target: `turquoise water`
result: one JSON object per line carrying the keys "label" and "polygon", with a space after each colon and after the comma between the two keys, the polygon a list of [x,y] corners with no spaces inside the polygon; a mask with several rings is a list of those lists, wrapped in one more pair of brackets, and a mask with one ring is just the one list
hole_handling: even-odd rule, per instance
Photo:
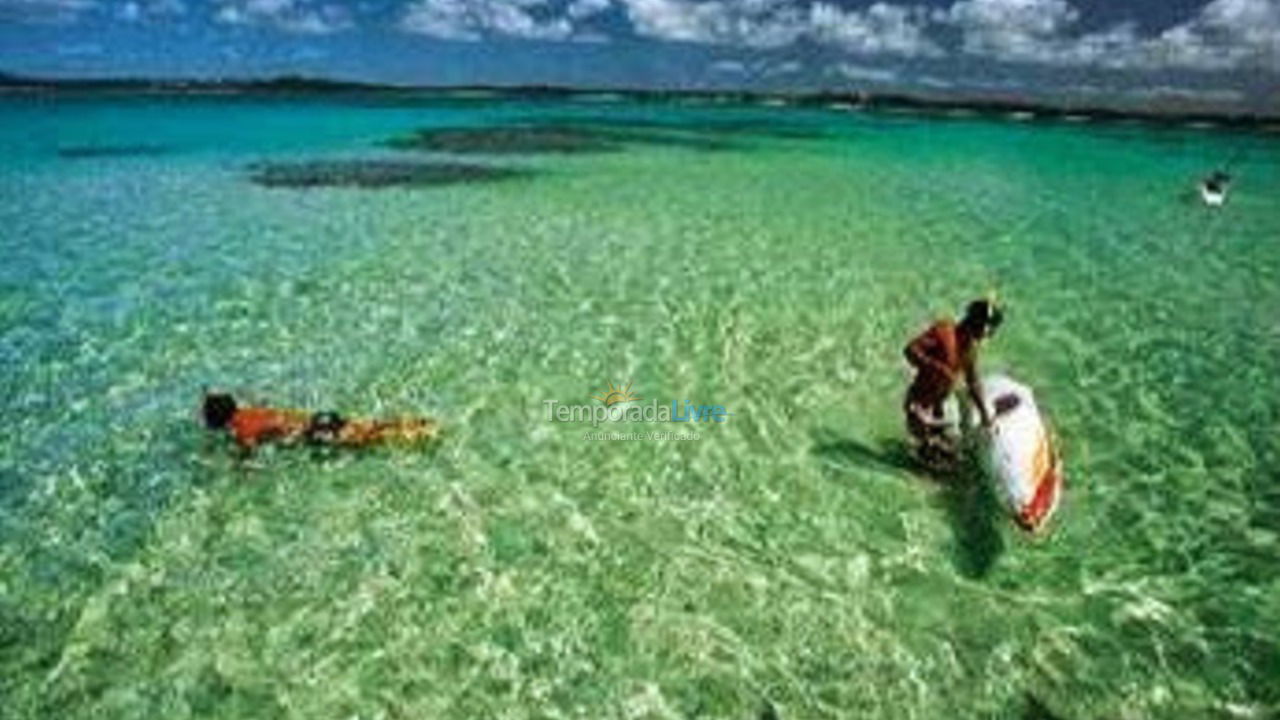
{"label": "turquoise water", "polygon": [[[1268,718],[1280,710],[1280,144],[1271,136],[1122,124],[1023,123],[766,108],[380,99],[11,98],[0,101],[0,411],[0,704],[11,717],[877,717]],[[1033,540],[1017,532],[973,474],[931,478],[906,463],[898,406],[907,380],[900,347],[934,317],[994,288],[1008,313],[983,362],[1033,385],[1062,442],[1069,488],[1050,535]],[[502,182],[387,189],[269,189],[250,183],[249,165],[268,161],[439,157],[389,151],[382,141],[421,128],[566,119],[643,127],[724,145],[637,143],[601,154],[467,157],[529,172]],[[194,421],[202,386],[221,386],[261,402],[365,414],[428,413],[446,424],[444,440],[432,449],[331,456],[280,448],[243,463]],[[547,422],[545,401],[585,405],[608,384],[632,381],[643,402],[721,404],[734,414],[723,425],[673,426],[697,439],[596,440],[589,424]],[[1213,213],[1186,197],[1197,177],[1230,160],[1238,180],[1229,206]],[[669,425],[615,423],[607,432],[668,431]]]}

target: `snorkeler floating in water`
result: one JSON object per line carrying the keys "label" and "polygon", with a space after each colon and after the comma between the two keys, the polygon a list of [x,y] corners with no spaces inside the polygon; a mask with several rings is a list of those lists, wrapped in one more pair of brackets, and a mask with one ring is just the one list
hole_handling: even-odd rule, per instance
{"label": "snorkeler floating in water", "polygon": [[954,443],[948,436],[949,425],[944,418],[943,405],[962,374],[984,428],[990,426],[991,420],[984,402],[976,368],[977,352],[982,341],[994,334],[1004,318],[1001,311],[992,300],[981,299],[970,303],[963,318],[958,324],[949,319],[940,320],[910,342],[904,350],[907,360],[918,372],[908,390],[903,405],[908,430],[917,443],[917,449],[922,459],[931,462],[953,458],[955,453]]}
{"label": "snorkeler floating in water", "polygon": [[264,407],[240,407],[229,393],[205,392],[202,410],[203,420],[209,430],[227,430],[242,450],[250,451],[262,444],[273,442],[288,444],[303,442],[313,445],[354,448],[391,444],[411,444],[432,440],[438,436],[440,428],[435,420],[424,418],[402,418],[382,420],[345,418],[334,412],[309,413],[305,411]]}

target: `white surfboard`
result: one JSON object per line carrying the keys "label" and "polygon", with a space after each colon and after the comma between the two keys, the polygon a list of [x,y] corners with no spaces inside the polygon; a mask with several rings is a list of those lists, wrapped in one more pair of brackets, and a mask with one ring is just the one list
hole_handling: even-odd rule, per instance
{"label": "white surfboard", "polygon": [[986,408],[993,422],[988,450],[990,465],[1003,501],[1020,527],[1033,533],[1044,527],[1056,510],[1062,494],[1063,482],[1062,462],[1029,388],[1003,375],[994,375],[983,379],[982,387]]}

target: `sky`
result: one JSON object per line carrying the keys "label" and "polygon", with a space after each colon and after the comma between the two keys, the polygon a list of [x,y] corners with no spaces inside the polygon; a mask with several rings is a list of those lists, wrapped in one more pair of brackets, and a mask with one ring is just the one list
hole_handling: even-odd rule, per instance
{"label": "sky", "polygon": [[598,87],[739,88],[770,90],[856,89],[1057,98],[1090,105],[1090,99],[1280,111],[1280,0],[353,0],[0,0],[0,71],[57,76],[238,77],[299,74],[402,84],[556,84]]}

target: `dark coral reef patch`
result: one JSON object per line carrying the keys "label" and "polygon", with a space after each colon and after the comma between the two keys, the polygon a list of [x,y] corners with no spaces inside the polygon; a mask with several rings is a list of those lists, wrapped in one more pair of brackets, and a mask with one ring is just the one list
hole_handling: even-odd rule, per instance
{"label": "dark coral reef patch", "polygon": [[396,149],[472,154],[594,153],[619,150],[620,146],[602,133],[566,126],[503,126],[497,127],[445,128],[425,128],[414,131],[411,135],[390,140],[387,144]]}
{"label": "dark coral reef patch", "polygon": [[533,121],[516,125],[458,128],[454,127],[418,129],[409,135],[388,141],[387,145],[396,149],[462,154],[573,154],[615,152],[633,144],[660,145],[707,151],[728,149],[733,146],[722,138],[670,128],[656,128],[636,125]]}

